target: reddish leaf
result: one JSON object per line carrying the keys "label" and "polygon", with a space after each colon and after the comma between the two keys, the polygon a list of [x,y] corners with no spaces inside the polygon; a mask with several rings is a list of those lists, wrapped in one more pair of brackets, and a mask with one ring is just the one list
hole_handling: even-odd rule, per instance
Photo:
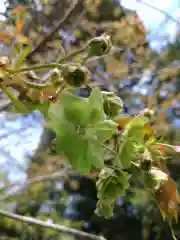
{"label": "reddish leaf", "polygon": [[155,193],[155,197],[160,210],[164,217],[171,221],[174,217],[177,222],[178,210],[178,204],[180,204],[180,199],[179,195],[177,191],[176,185],[173,180],[169,177],[168,180],[164,181],[161,185],[157,192]]}
{"label": "reddish leaf", "polygon": [[153,145],[152,148],[153,150],[157,150],[161,152],[164,152],[165,150],[165,146],[161,145]]}

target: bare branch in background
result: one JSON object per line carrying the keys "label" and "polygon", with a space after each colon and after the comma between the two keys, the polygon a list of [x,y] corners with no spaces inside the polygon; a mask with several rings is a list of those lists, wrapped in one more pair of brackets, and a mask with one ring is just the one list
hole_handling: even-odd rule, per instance
{"label": "bare branch in background", "polygon": [[76,13],[76,9],[77,9],[80,2],[76,0],[75,2],[74,0],[74,4],[72,4],[71,8],[68,10],[63,18],[64,19],[61,19],[58,25],[52,29],[52,30],[39,44],[35,47],[33,51],[32,51],[28,54],[27,59],[28,60],[30,61],[34,55],[36,53],[41,50],[42,50],[42,49],[48,41],[50,41],[54,35],[55,34],[56,34],[59,29],[64,25],[66,20],[71,17],[71,16],[75,11]]}
{"label": "bare branch in background", "polygon": [[158,11],[166,16],[170,19],[175,22],[179,25],[180,25],[180,21],[179,21],[175,18],[171,16],[171,15],[164,11],[148,3],[141,0],[137,0],[137,2],[147,6],[157,11]]}
{"label": "bare branch in background", "polygon": [[[61,180],[67,177],[68,172],[69,173],[67,169],[64,169],[64,170],[57,172],[52,173],[42,176],[40,176],[27,180],[28,181],[24,183],[20,182],[15,182],[6,186],[2,188],[0,188],[0,191],[6,191],[13,188],[20,187],[22,186],[24,190],[25,189],[26,189],[32,185],[38,183],[48,181],[57,180]],[[18,194],[17,190],[16,193],[12,192],[8,193],[4,196],[0,198],[0,201],[3,201],[10,197],[14,196],[14,195]]]}
{"label": "bare branch in background", "polygon": [[34,225],[45,228],[53,229],[56,231],[58,231],[64,234],[66,234],[87,239],[88,240],[106,240],[105,238],[101,236],[97,236],[92,234],[86,233],[82,231],[71,228],[66,227],[66,226],[50,223],[35,219],[28,217],[23,216],[11,213],[7,211],[1,210],[0,208],[0,215],[4,217],[6,217],[19,221],[33,225]]}

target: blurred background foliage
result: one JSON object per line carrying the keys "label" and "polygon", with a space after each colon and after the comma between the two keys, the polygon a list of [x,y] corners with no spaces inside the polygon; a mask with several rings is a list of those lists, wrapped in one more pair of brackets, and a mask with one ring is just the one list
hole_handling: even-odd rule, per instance
{"label": "blurred background foliage", "polygon": [[[6,0],[7,6],[5,16],[5,20],[0,22],[0,34],[1,56],[8,55],[11,59],[20,44],[24,49],[27,45],[31,45],[33,50],[28,55],[26,64],[47,63],[54,61],[65,54],[69,53],[83,46],[90,38],[98,36],[105,32],[112,36],[113,50],[110,54],[101,58],[94,58],[86,61],[86,66],[92,71],[92,85],[97,86],[104,90],[113,91],[124,100],[124,119],[119,120],[122,128],[131,116],[146,107],[158,109],[157,119],[153,126],[157,136],[163,137],[171,144],[180,146],[180,28],[177,28],[176,38],[174,42],[170,43],[159,52],[151,48],[147,36],[148,32],[136,12],[125,8],[117,0],[80,0],[76,1],[68,0]],[[132,187],[127,196],[118,198],[114,210],[114,217],[107,219],[96,216],[94,212],[97,200],[97,194],[94,180],[94,176],[81,176],[77,174],[70,175],[64,179],[55,179],[47,181],[41,181],[23,188],[13,188],[13,182],[9,183],[8,175],[5,170],[1,176],[2,188],[0,202],[0,208],[11,209],[17,213],[59,223],[99,235],[104,235],[108,240],[123,239],[127,240],[134,239],[150,240],[161,239],[172,239],[171,232],[167,223],[162,221],[159,211],[153,202],[148,201],[150,197],[133,182]],[[62,240],[74,240],[74,237],[68,237],[51,230],[42,229],[9,219],[0,218],[0,239],[5,240],[17,239]],[[50,174],[64,167],[64,163],[55,157],[52,150],[52,154],[42,161],[34,158],[24,166],[20,166],[28,178],[33,178],[43,175]],[[179,183],[179,156],[171,153],[168,163],[172,177]],[[180,239],[180,230],[179,225],[173,225],[177,239]],[[79,95],[88,96],[88,89],[79,89]],[[39,71],[37,81],[44,75],[45,71]],[[1,92],[0,98],[3,102],[7,100]],[[12,184],[10,190],[5,188],[8,184]],[[81,55],[74,59],[78,61]]]}

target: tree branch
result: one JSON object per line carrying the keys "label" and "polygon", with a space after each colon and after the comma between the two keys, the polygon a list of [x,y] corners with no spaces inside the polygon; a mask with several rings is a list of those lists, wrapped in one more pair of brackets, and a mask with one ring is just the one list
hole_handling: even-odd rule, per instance
{"label": "tree branch", "polygon": [[43,48],[47,42],[51,40],[55,33],[57,33],[58,30],[64,25],[66,20],[71,17],[76,10],[79,6],[79,2],[80,1],[76,0],[74,4],[72,6],[66,13],[62,20],[61,19],[59,23],[56,27],[55,26],[52,30],[38,45],[34,48],[34,50],[29,53],[26,58],[30,61],[34,55],[34,54],[43,49]]}
{"label": "tree branch", "polygon": [[[0,192],[2,192],[10,189],[16,187],[21,186],[19,187],[23,186],[23,189],[25,189],[29,187],[34,184],[42,182],[50,181],[55,180],[61,180],[67,177],[68,173],[70,173],[72,172],[67,170],[69,169],[66,169],[58,172],[56,172],[42,176],[40,176],[30,179],[26,180],[28,181],[24,183],[20,182],[15,182],[4,187],[0,188]],[[7,194],[4,196],[0,198],[0,201],[4,201],[8,199],[8,198],[13,196],[18,193],[16,188],[16,192],[15,194],[11,192],[12,193]]]}
{"label": "tree branch", "polygon": [[66,227],[66,226],[55,224],[50,223],[32,218],[19,215],[11,213],[7,211],[0,209],[0,215],[4,217],[6,217],[19,221],[30,224],[38,226],[45,228],[48,228],[53,229],[57,231],[61,232],[64,234],[72,235],[78,237],[83,237],[87,239],[88,240],[106,240],[105,238],[101,236],[97,236],[92,234],[86,233],[82,231],[71,228]]}

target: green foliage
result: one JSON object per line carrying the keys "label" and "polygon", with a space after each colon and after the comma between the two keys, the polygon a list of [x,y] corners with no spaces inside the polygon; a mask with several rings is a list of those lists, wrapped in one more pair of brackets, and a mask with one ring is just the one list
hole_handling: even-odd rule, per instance
{"label": "green foliage", "polygon": [[19,55],[17,59],[15,61],[13,65],[14,65],[15,69],[18,69],[23,64],[25,59],[29,52],[30,53],[32,50],[32,46],[28,45],[30,46],[28,46],[23,50],[21,50]]}
{"label": "green foliage", "polygon": [[99,175],[99,178],[96,184],[97,186],[98,193],[98,197],[99,199],[97,204],[96,213],[103,216],[109,217],[113,215],[113,209],[115,200],[117,196],[121,196],[125,195],[125,191],[129,188],[129,181],[130,175],[127,173],[119,169],[115,169],[106,167],[102,169]]}
{"label": "green foliage", "polygon": [[119,161],[118,163],[120,167],[124,168],[128,168],[131,166],[131,162],[135,156],[138,152],[140,149],[142,152],[142,147],[144,146],[145,126],[145,125],[148,121],[148,119],[142,115],[140,114],[132,119],[127,125],[124,129],[121,135],[120,144],[118,155]]}
{"label": "green foliage", "polygon": [[[135,183],[141,182],[144,188],[154,196],[166,182],[169,177],[161,168],[157,163],[157,156],[149,153],[153,152],[152,146],[157,145],[156,139],[151,131],[150,137],[146,131],[146,126],[154,116],[154,112],[148,109],[135,116],[129,117],[128,123],[124,124],[120,131],[114,119],[119,118],[123,107],[123,100],[119,98],[115,92],[107,92],[101,91],[92,84],[93,75],[85,66],[86,60],[91,57],[101,57],[109,53],[112,47],[110,36],[103,34],[98,37],[94,37],[85,44],[85,46],[67,55],[59,57],[59,49],[58,56],[54,63],[38,65],[32,65],[28,67],[26,59],[33,60],[28,55],[33,53],[32,46],[27,46],[24,50],[22,46],[15,46],[17,55],[12,61],[12,64],[5,64],[1,65],[2,75],[1,88],[7,94],[14,104],[16,111],[23,113],[36,109],[40,110],[44,115],[50,130],[55,132],[55,151],[58,157],[65,156],[68,162],[76,172],[91,174],[94,170],[100,173],[96,183],[98,194],[98,200],[96,210],[96,214],[108,217],[113,216],[113,208],[117,196],[124,196],[130,185],[129,181],[130,175]],[[96,30],[95,19],[106,19],[106,13],[103,9],[109,10],[110,18],[113,17],[117,20],[118,26],[122,28],[121,34],[115,34],[116,24],[112,26],[111,21],[113,39],[119,49],[127,43],[135,56],[140,55],[144,55],[146,60],[142,61],[144,66],[149,60],[149,54],[144,54],[142,46],[146,45],[144,41],[145,32],[142,26],[138,28],[140,24],[135,14],[131,13],[129,21],[123,9],[109,8],[111,1],[102,2],[98,0],[91,28]],[[31,82],[25,73],[31,70],[37,70],[41,72],[42,69],[53,69],[54,72],[44,81],[36,83],[36,74]],[[112,56],[109,64],[106,58],[102,62],[110,73],[114,73],[118,69],[124,70],[119,65],[119,59],[125,57],[118,53]],[[92,90],[90,95],[87,99],[76,95],[76,87],[87,86]],[[177,199],[173,199],[174,189],[172,194],[167,199],[163,199],[166,192],[159,196],[159,201],[169,205],[172,201],[176,204]],[[18,99],[8,91],[8,87],[12,87],[19,92],[23,100]],[[105,160],[106,150],[112,153],[111,159],[106,162]],[[103,26],[99,26],[101,32],[107,29],[105,25],[110,23],[105,21]],[[46,49],[47,44],[41,44],[40,49]],[[138,169],[139,177],[135,175],[134,168]],[[16,29],[22,23],[16,21]],[[136,55],[136,50],[137,44],[140,51]],[[78,63],[72,60],[77,56]],[[27,91],[21,93],[20,87]],[[167,207],[163,211],[168,215]],[[136,40],[135,33],[139,33]],[[135,30],[131,29],[132,24]],[[79,33],[81,38],[83,34]],[[122,77],[121,73],[118,79]],[[171,217],[175,215],[174,211]],[[153,142],[149,141],[154,138]],[[82,58],[80,54],[84,54]],[[104,64],[105,60],[108,64]],[[44,215],[40,217],[48,217]],[[39,193],[36,188],[36,193]],[[120,17],[122,17],[122,23]]]}
{"label": "green foliage", "polygon": [[[167,66],[171,60],[179,60],[179,38],[165,50],[165,56],[161,56],[151,50],[147,41],[147,32],[136,13],[122,7],[118,1],[106,0],[90,0],[78,1],[77,5],[66,19],[64,18],[73,1],[41,0],[40,9],[33,0],[9,0],[7,12],[10,18],[2,24],[0,38],[2,44],[8,42],[8,48],[14,45],[9,55],[0,59],[1,89],[13,102],[12,110],[19,113],[28,113],[34,110],[39,110],[44,116],[51,131],[55,132],[56,138],[52,141],[55,146],[55,168],[51,161],[51,152],[45,151],[45,156],[41,162],[35,158],[32,164],[37,163],[36,172],[30,164],[28,171],[29,176],[43,176],[52,169],[52,171],[64,161],[64,156],[75,171],[91,176],[98,175],[97,182],[98,200],[96,210],[97,215],[109,217],[113,215],[114,204],[117,196],[124,196],[131,183],[137,192],[140,183],[142,197],[138,195],[139,205],[148,204],[150,199],[154,199],[162,213],[170,222],[173,217],[177,220],[177,205],[179,201],[175,184],[171,182],[170,174],[166,171],[164,155],[175,150],[177,148],[159,142],[155,136],[153,130],[163,127],[161,135],[168,126],[164,125],[160,115],[160,122],[156,122],[156,118],[153,111],[148,109],[136,116],[122,117],[121,112],[124,104],[128,109],[134,108],[134,94],[131,87],[122,87],[124,83],[119,87],[119,80],[128,79],[128,83],[145,70],[151,70],[160,78],[166,80],[158,84],[157,97],[153,96],[143,97],[142,101],[149,107],[154,107],[154,104],[160,96],[161,89],[168,92],[168,83],[171,77],[173,80],[169,85],[174,87],[177,94],[180,87],[178,62],[176,67]],[[65,239],[65,236],[55,231],[28,227],[28,231],[24,230],[26,225],[7,219],[4,224],[5,228],[11,229],[16,228],[19,234],[17,238],[29,239],[46,238]],[[33,215],[37,208],[22,202],[26,199],[36,202],[39,207],[43,204],[46,198],[50,199],[48,190],[37,187],[28,188],[27,194],[22,196],[18,209],[22,215]],[[38,213],[38,217],[44,220],[50,218],[57,223],[71,227],[73,221],[65,221],[57,215],[62,207],[61,205],[52,213]],[[159,115],[172,105],[172,99],[179,99],[179,94],[177,97],[170,93],[168,97],[169,105],[161,98],[162,104],[158,105]],[[92,90],[89,98],[77,97],[74,88],[85,86]],[[20,95],[16,98],[8,88],[14,88]],[[1,203],[1,208],[8,208],[9,201]],[[161,65],[167,69],[163,75],[159,70]],[[108,92],[93,87],[98,85]],[[105,81],[96,81],[95,76]],[[12,23],[6,30],[5,24]],[[156,60],[151,62],[153,53]],[[149,122],[156,125],[153,129]],[[154,217],[148,217],[147,221],[152,220]],[[63,33],[67,38],[62,37],[61,28]],[[150,129],[150,133],[146,131],[148,126]],[[52,69],[51,71],[44,73],[48,69]],[[59,198],[55,204],[59,205]],[[18,8],[12,11],[13,6]],[[175,206],[172,212],[171,205]],[[81,226],[73,226],[79,229]],[[52,33],[53,28],[57,30]],[[89,40],[90,35],[94,37]],[[114,47],[112,52],[112,42]],[[143,216],[147,217],[143,211]],[[72,47],[73,51],[69,54]],[[47,185],[42,182],[43,186]],[[57,27],[60,22],[59,29]],[[71,40],[75,35],[75,39]]]}
{"label": "green foliage", "polygon": [[122,100],[118,97],[116,95],[114,92],[102,92],[104,100],[104,110],[105,114],[111,118],[118,116],[122,110],[123,106],[123,104]]}
{"label": "green foliage", "polygon": [[[56,103],[52,103],[49,110],[49,124],[56,134],[56,144],[57,152],[63,153],[67,156],[69,161],[74,168],[75,169],[80,172],[87,172],[91,169],[91,165],[97,168],[102,168],[104,163],[103,162],[103,156],[102,143],[112,137],[116,130],[117,124],[110,120],[106,120],[103,115],[103,108],[101,92],[96,88],[92,90],[91,96],[87,99],[79,97],[67,91],[63,92],[60,97],[60,104]],[[94,104],[96,101],[96,105]]]}
{"label": "green foliage", "polygon": [[[117,196],[123,196],[129,187],[129,175],[124,169],[128,169],[132,171],[132,178],[136,178],[132,169],[133,166],[140,170],[141,181],[144,185],[145,189],[154,193],[160,188],[160,183],[166,179],[157,179],[157,173],[164,173],[158,168],[156,173],[153,165],[156,160],[156,156],[151,154],[154,150],[150,148],[158,143],[152,132],[149,136],[146,131],[147,126],[154,116],[154,111],[149,109],[145,109],[137,115],[131,118],[121,131],[118,130],[119,120],[123,105],[122,100],[113,92],[105,92],[95,87],[91,87],[91,95],[87,98],[77,96],[75,88],[88,83],[89,70],[81,64],[71,62],[62,65],[61,62],[84,51],[89,53],[91,47],[91,55],[95,56],[99,56],[108,52],[111,47],[108,36],[102,35],[101,37],[92,39],[85,47],[71,54],[60,59],[55,63],[21,68],[20,66],[24,64],[24,60],[30,49],[27,47],[18,57],[16,63],[10,68],[2,64],[2,69],[9,74],[17,76],[13,79],[17,84],[25,86],[27,94],[26,93],[25,100],[21,101],[11,94],[6,87],[7,83],[7,75],[3,80],[1,87],[12,100],[17,111],[25,113],[35,109],[40,111],[44,114],[48,127],[55,133],[56,137],[53,142],[56,154],[61,156],[65,156],[73,169],[80,173],[84,173],[88,174],[94,169],[101,172],[97,181],[98,201],[96,211],[97,215],[112,216],[113,212],[113,207]],[[52,73],[46,83],[38,84],[23,79],[24,75],[17,75],[30,70],[39,70],[45,68],[55,68]],[[106,154],[105,149],[113,154],[113,157],[108,165],[104,160]],[[107,145],[107,141],[112,140],[115,136],[116,140],[111,148]],[[59,70],[55,71],[55,69],[61,69],[61,79],[59,79]]]}

